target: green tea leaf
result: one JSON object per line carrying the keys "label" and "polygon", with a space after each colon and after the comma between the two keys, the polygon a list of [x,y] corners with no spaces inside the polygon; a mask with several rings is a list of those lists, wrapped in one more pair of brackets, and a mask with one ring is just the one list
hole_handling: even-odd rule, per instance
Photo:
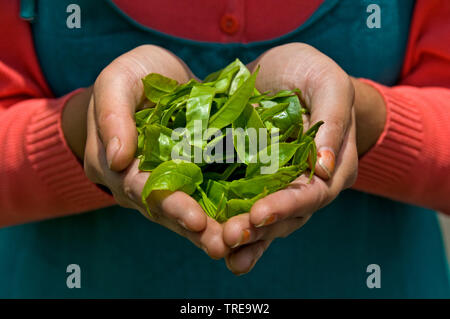
{"label": "green tea leaf", "polygon": [[176,145],[177,141],[174,141],[171,137],[174,132],[170,129],[165,127],[157,124],[147,125],[144,129],[145,139],[143,145],[141,160],[139,164],[139,169],[145,171],[149,171],[153,169],[161,163],[170,160],[171,156],[172,148]]}
{"label": "green tea leaf", "polygon": [[[272,144],[258,153],[258,162],[248,164],[246,171],[246,177],[250,177],[261,174],[261,168],[268,166],[271,164],[277,166],[277,168],[285,166],[288,161],[293,157],[297,150],[301,145],[292,143],[278,143],[276,147]],[[261,161],[261,158],[269,159],[272,161],[276,159],[277,163],[265,163]]]}
{"label": "green tea leaf", "polygon": [[135,113],[135,117],[136,127],[140,128],[144,126],[146,123],[148,118],[152,113],[154,110],[154,108],[145,108]]}
{"label": "green tea leaf", "polygon": [[153,170],[144,187],[142,193],[142,200],[147,209],[148,213],[151,215],[148,205],[147,200],[152,191],[158,190],[181,191],[191,195],[203,181],[203,178],[201,170],[196,164],[180,160],[171,160],[161,164]]}
{"label": "green tea leaf", "polygon": [[272,101],[279,103],[290,103],[285,110],[273,116],[270,121],[277,127],[279,128],[281,133],[283,133],[293,125],[302,125],[302,113],[301,109],[302,109],[300,102],[297,96],[289,96],[287,97],[278,98]]}
{"label": "green tea leaf", "polygon": [[265,197],[268,193],[267,189],[263,189],[263,191],[259,194],[252,198],[248,199],[231,199],[226,202],[225,215],[225,216],[221,218],[225,221],[230,218],[239,214],[246,213],[250,212],[250,210],[254,203],[261,198]]}
{"label": "green tea leaf", "polygon": [[262,108],[264,109],[260,112],[261,120],[264,122],[270,119],[276,115],[286,110],[289,105],[289,103],[277,103],[272,106],[267,108]]}
{"label": "green tea leaf", "polygon": [[[138,133],[138,147],[135,155],[140,161],[138,169],[151,172],[142,192],[142,199],[149,213],[147,199],[154,190],[184,191],[195,199],[209,216],[220,222],[224,222],[235,215],[248,212],[257,200],[284,187],[310,167],[312,176],[317,158],[317,152],[314,138],[322,122],[316,123],[304,134],[302,116],[306,111],[299,101],[300,90],[282,90],[273,94],[269,91],[260,93],[255,87],[258,68],[252,75],[241,61],[237,59],[224,68],[207,76],[202,84],[194,79],[180,85],[177,81],[154,73],[147,75],[143,80],[145,97],[155,105],[135,113],[136,129]],[[208,128],[208,137],[204,134]],[[232,126],[233,132],[227,131]],[[225,153],[223,147],[226,143]]]}
{"label": "green tea leaf", "polygon": [[[233,138],[236,151],[241,161],[247,164],[252,161],[252,154],[255,156],[258,150],[258,146],[261,147],[262,142],[262,138],[265,138],[265,145],[269,144],[268,140],[267,131],[260,117],[254,107],[249,104],[247,104],[242,112],[232,125],[233,129]],[[260,133],[265,134],[265,137],[264,135],[260,137]]]}
{"label": "green tea leaf", "polygon": [[230,85],[228,95],[233,95],[239,88],[251,75],[249,71],[245,65],[238,59],[236,59],[233,63],[238,67],[238,71],[234,77]]}
{"label": "green tea leaf", "polygon": [[165,95],[175,90],[178,85],[177,81],[166,77],[160,74],[155,73],[151,73],[143,79],[144,90],[145,96],[151,101],[155,103],[159,102],[160,98]]}
{"label": "green tea leaf", "polygon": [[215,89],[207,86],[194,86],[191,91],[189,98],[186,105],[186,128],[189,132],[193,141],[193,145],[202,148],[204,147],[203,136],[204,131],[207,129],[210,113],[211,106],[215,93]]}
{"label": "green tea leaf", "polygon": [[283,167],[279,169],[276,173],[271,174],[259,175],[254,177],[241,179],[232,181],[229,184],[229,190],[234,196],[238,198],[242,198],[246,199],[251,198],[261,193],[266,188],[269,193],[276,191],[284,187],[297,177],[299,173],[301,173],[298,166],[293,166]]}
{"label": "green tea leaf", "polygon": [[249,99],[253,92],[255,81],[258,71],[257,71],[249,77],[229,99],[214,115],[212,115],[209,121],[209,127],[218,129],[222,129],[223,127],[227,126],[237,119],[246,106]]}

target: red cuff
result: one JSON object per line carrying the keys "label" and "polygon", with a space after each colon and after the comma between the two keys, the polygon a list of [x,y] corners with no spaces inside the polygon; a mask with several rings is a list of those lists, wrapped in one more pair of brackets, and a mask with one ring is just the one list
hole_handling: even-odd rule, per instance
{"label": "red cuff", "polygon": [[78,93],[81,89],[73,92],[60,98],[48,101],[48,107],[43,107],[37,110],[33,116],[27,128],[25,139],[25,149],[29,160],[33,169],[43,182],[48,186],[49,190],[55,194],[62,200],[69,211],[63,212],[66,214],[70,212],[79,212],[90,210],[115,204],[113,197],[103,191],[99,188],[86,177],[82,165],[66,143],[61,123],[62,117],[62,111],[66,103],[73,95]]}
{"label": "red cuff", "polygon": [[383,97],[385,101],[387,116],[385,127],[376,144],[360,159],[358,177],[356,182],[353,188],[372,193],[385,193],[388,198],[391,190],[395,194],[399,184],[411,171],[411,169],[420,153],[421,148],[423,144],[423,120],[417,104],[404,95],[395,94],[390,88],[366,79],[360,79],[364,82],[371,85],[378,90]]}

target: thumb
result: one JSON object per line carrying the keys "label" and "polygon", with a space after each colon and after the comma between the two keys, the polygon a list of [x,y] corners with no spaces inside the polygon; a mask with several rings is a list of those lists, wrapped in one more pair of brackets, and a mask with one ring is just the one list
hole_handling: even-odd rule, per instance
{"label": "thumb", "polygon": [[138,86],[142,86],[138,77],[132,84],[130,79],[118,74],[114,68],[104,70],[95,83],[93,96],[94,102],[95,118],[98,133],[106,150],[106,157],[108,165],[111,170],[118,171],[124,170],[133,160],[137,147],[137,132],[134,119],[134,115],[136,108],[142,101],[142,87],[139,93]]}
{"label": "thumb", "polygon": [[319,129],[315,138],[315,142],[317,147],[317,161],[315,167],[315,174],[325,180],[330,179],[334,173],[335,167],[336,159],[339,154],[345,136],[351,124],[354,90],[350,80],[348,85],[338,85],[334,87],[328,85],[323,89],[319,89],[312,94],[310,111],[311,109],[310,123],[315,124],[321,120],[325,122]]}

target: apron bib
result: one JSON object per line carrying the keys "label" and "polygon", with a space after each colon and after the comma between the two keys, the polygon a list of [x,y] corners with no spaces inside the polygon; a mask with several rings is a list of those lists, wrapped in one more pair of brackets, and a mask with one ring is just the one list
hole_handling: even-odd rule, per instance
{"label": "apron bib", "polygon": [[[332,204],[317,212],[304,227],[287,238],[275,241],[250,273],[237,278],[227,270],[223,262],[214,261],[185,239],[158,225],[148,221],[136,211],[116,206],[84,214],[0,229],[0,297],[76,297],[81,297],[238,298],[318,298],[322,297],[361,298],[435,298],[450,297],[447,264],[436,214],[429,210],[346,189]],[[414,1],[377,0],[381,8],[382,29],[368,29],[366,7],[375,1],[326,0],[312,16],[296,30],[276,39],[245,44],[234,43],[228,44],[199,42],[167,35],[139,24],[126,15],[110,1],[76,0],[81,9],[81,29],[66,28],[66,8],[73,0],[42,0],[37,2],[32,27],[36,50],[44,74],[55,95],[60,96],[80,87],[91,85],[101,70],[115,58],[139,45],[151,43],[169,49],[185,61],[199,78],[226,65],[237,57],[246,64],[271,47],[290,42],[306,42],[333,58],[350,75],[369,78],[387,85],[395,85],[401,70]],[[81,269],[81,289],[69,289],[66,285],[68,264],[78,264]],[[368,289],[366,282],[369,275],[366,271],[369,264],[378,264],[381,269],[381,289]]]}

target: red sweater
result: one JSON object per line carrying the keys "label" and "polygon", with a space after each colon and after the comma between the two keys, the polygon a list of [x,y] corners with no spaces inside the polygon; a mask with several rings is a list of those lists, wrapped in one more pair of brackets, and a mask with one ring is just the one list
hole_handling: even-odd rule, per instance
{"label": "red sweater", "polygon": [[[0,141],[0,226],[11,225],[87,211],[115,204],[114,199],[91,183],[84,174],[82,166],[72,153],[65,141],[61,126],[61,113],[68,98],[76,92],[58,98],[54,98],[42,74],[35,54],[29,24],[19,18],[19,0],[0,1]],[[450,74],[450,1],[417,0],[410,32],[409,42],[399,85],[391,88],[369,81],[384,96],[387,108],[387,121],[383,132],[375,146],[360,159],[359,173],[355,189],[450,213]],[[164,5],[142,6],[162,12],[156,16],[173,15],[170,19],[145,21],[145,10],[138,7],[143,0],[130,1],[116,0],[117,5],[141,23],[170,34],[201,40],[226,42],[233,41],[247,42],[275,37],[292,30],[312,14],[321,1],[309,1],[302,5],[302,10],[295,10],[296,0],[277,2],[277,6],[270,6],[271,1],[248,0],[244,8],[239,1],[226,0],[216,1],[219,5],[210,8],[205,5],[208,1],[195,1],[180,9],[180,3],[174,4],[170,1],[164,1]],[[268,26],[265,20],[260,17],[265,11],[270,12],[272,23]],[[230,12],[225,18],[219,12]],[[176,25],[167,21],[180,21]]]}

